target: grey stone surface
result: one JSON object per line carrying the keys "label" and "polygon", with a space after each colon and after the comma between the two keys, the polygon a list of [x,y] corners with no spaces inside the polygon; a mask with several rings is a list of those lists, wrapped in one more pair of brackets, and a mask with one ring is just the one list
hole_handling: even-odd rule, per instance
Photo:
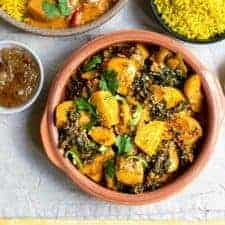
{"label": "grey stone surface", "polygon": [[[150,17],[144,13],[143,0],[130,0],[126,8],[109,22],[96,30],[83,35],[63,38],[56,38],[35,36],[16,29],[0,20],[0,40],[5,40],[10,39],[24,42],[34,49],[39,55],[44,65],[45,73],[45,83],[44,88],[37,102],[28,110],[19,114],[7,116],[0,116],[0,217],[36,217],[90,219],[100,218],[111,219],[165,219],[169,218],[176,219],[202,219],[225,218],[225,149],[224,132],[221,133],[221,137],[217,146],[215,147],[216,151],[207,167],[196,180],[183,191],[174,197],[160,203],[144,206],[120,206],[103,202],[84,193],[61,172],[56,169],[48,160],[44,153],[40,141],[39,130],[40,120],[47,94],[49,86],[56,73],[57,69],[64,61],[69,54],[88,40],[95,36],[109,31],[127,28],[138,28],[156,30],[161,31]],[[223,80],[225,73],[225,41],[220,43],[209,45],[194,45],[186,44],[189,49],[210,69]]]}

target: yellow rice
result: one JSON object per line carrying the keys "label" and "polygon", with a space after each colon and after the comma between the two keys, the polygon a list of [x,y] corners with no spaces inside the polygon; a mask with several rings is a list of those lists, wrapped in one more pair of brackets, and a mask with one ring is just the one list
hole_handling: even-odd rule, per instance
{"label": "yellow rice", "polygon": [[166,23],[171,28],[178,33],[187,37],[191,39],[208,39],[216,36],[220,34],[225,32],[225,0],[155,0],[155,3],[159,12],[162,16],[162,18]]}
{"label": "yellow rice", "polygon": [[16,20],[21,21],[24,19],[26,11],[27,1],[29,0],[0,0],[0,8],[7,12],[10,16],[14,17]]}

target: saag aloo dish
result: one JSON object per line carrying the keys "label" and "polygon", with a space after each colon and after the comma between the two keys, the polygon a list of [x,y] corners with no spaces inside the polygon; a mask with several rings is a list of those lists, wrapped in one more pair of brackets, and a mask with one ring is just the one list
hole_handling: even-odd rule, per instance
{"label": "saag aloo dish", "polygon": [[0,8],[7,12],[12,17],[19,21],[24,22],[38,28],[50,28],[55,29],[62,28],[77,27],[93,21],[103,14],[116,4],[117,0],[0,0]]}
{"label": "saag aloo dish", "polygon": [[59,148],[63,150],[64,154],[79,171],[95,182],[110,189],[120,192],[135,194],[155,190],[165,185],[188,169],[198,155],[203,133],[202,107],[204,98],[201,88],[201,77],[193,72],[185,63],[181,55],[174,53],[167,49],[139,43],[123,43],[108,47],[85,61],[74,73],[67,86],[64,101],[57,106],[55,113],[55,120],[59,135]]}

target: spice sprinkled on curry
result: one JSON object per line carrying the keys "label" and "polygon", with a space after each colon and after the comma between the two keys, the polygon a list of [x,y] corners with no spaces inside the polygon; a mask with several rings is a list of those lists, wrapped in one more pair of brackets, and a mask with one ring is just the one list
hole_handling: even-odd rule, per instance
{"label": "spice sprinkled on curry", "polygon": [[117,0],[0,0],[0,9],[2,9],[17,20],[27,23],[35,27],[44,28],[48,28],[57,29],[62,28],[75,27],[80,26],[93,21],[103,14],[116,4]]}
{"label": "spice sprinkled on curry", "polygon": [[203,124],[200,120],[204,96],[201,89],[201,77],[193,72],[185,63],[181,55],[174,53],[167,49],[139,43],[123,43],[108,47],[86,60],[74,73],[67,86],[64,100],[56,107],[55,120],[59,135],[59,148],[63,150],[64,154],[79,171],[95,182],[112,190],[134,194],[155,190],[163,186],[184,172],[193,162],[196,158],[203,134]]}

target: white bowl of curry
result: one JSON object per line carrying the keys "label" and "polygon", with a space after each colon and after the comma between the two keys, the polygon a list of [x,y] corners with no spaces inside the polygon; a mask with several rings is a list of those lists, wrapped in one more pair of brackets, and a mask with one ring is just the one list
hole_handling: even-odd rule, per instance
{"label": "white bowl of curry", "polygon": [[26,31],[46,36],[66,36],[84,33],[102,25],[118,13],[126,4],[127,0],[54,0],[17,0],[15,3],[14,0],[0,2],[0,15],[4,20],[17,27]]}

